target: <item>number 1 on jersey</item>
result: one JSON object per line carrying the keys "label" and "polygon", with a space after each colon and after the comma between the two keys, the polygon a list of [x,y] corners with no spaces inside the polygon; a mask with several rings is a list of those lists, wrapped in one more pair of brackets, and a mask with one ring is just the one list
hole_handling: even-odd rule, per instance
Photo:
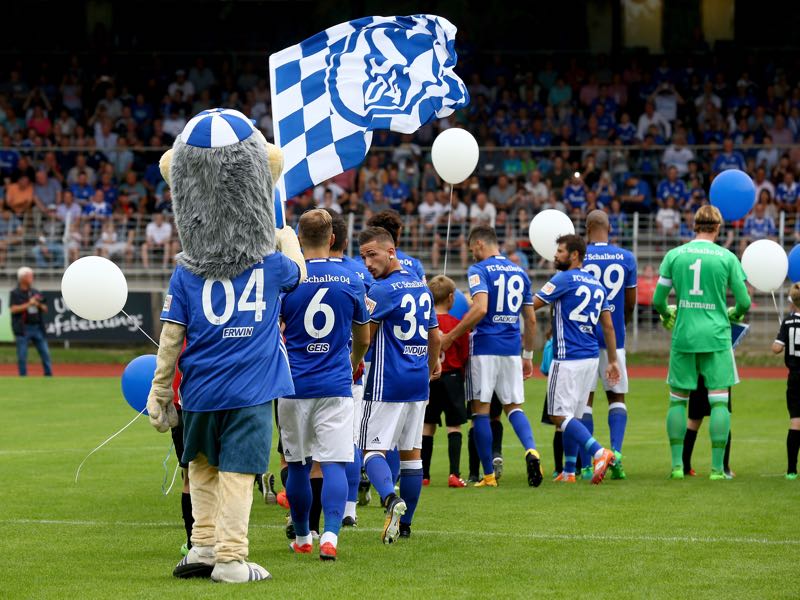
{"label": "number 1 on jersey", "polygon": [[695,262],[690,265],[689,268],[693,273],[693,284],[692,288],[689,292],[690,295],[697,296],[703,295],[703,291],[700,287],[700,278],[702,263],[699,257]]}

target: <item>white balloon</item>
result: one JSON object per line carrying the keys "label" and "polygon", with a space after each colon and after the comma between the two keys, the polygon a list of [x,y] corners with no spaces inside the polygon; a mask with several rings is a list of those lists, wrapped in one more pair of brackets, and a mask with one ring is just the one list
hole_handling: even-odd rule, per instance
{"label": "white balloon", "polygon": [[788,257],[782,247],[774,241],[765,239],[754,242],[748,245],[742,255],[741,264],[749,283],[758,290],[764,292],[771,292],[777,290],[783,285],[788,273]]}
{"label": "white balloon", "polygon": [[553,261],[557,248],[556,240],[561,236],[575,233],[574,224],[566,214],[554,209],[547,209],[534,216],[529,227],[529,235],[532,246],[540,256],[549,261]]}
{"label": "white balloon", "polygon": [[460,183],[469,177],[477,166],[479,155],[479,148],[476,140],[469,131],[459,128],[449,128],[438,135],[433,143],[431,153],[433,165],[440,177],[448,183],[453,184]]}
{"label": "white balloon", "polygon": [[65,302],[70,310],[81,318],[89,320],[105,320],[117,315],[124,307],[127,299],[128,289],[126,278],[118,266],[108,259],[97,256],[86,256],[71,264],[64,273],[61,284],[61,292]]}

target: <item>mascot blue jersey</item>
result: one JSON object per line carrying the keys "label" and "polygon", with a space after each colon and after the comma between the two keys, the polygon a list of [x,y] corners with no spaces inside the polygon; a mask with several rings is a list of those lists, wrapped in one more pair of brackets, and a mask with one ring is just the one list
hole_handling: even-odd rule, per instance
{"label": "mascot blue jersey", "polygon": [[277,251],[230,280],[205,280],[179,265],[173,273],[160,319],[186,326],[186,346],[179,360],[179,369],[182,375],[179,391],[183,410],[201,412],[241,408],[266,403],[276,398],[293,394],[294,388],[285,347],[281,338],[278,322],[281,293],[293,290],[299,284],[300,267]]}
{"label": "mascot blue jersey", "polygon": [[372,322],[379,324],[373,343],[373,355],[364,394],[364,401],[408,402],[427,401],[429,393],[428,343],[428,330],[438,328],[438,324],[431,294],[425,284],[414,275],[402,269],[391,273],[386,277],[375,281],[366,296]]}
{"label": "mascot blue jersey", "polygon": [[345,268],[339,259],[323,259],[306,260],[308,277],[293,291],[285,295],[282,302],[281,314],[285,323],[284,333],[295,386],[295,394],[287,397],[307,399],[327,397],[352,397],[352,373],[350,360],[351,332],[353,323],[364,324],[370,320],[365,303],[365,288],[358,275]]}
{"label": "mascot blue jersey", "polygon": [[468,268],[468,282],[471,296],[482,293],[488,294],[487,313],[476,326],[472,334],[472,355],[519,356],[522,349],[521,332],[519,318],[522,306],[533,304],[530,280],[525,270],[501,255],[490,257]]}
{"label": "mascot blue jersey", "polygon": [[[583,265],[583,269],[593,275],[605,288],[607,292],[607,301],[610,307],[616,338],[617,349],[624,349],[626,336],[625,315],[625,289],[637,287],[637,266],[635,256],[629,251],[607,243],[594,243],[588,245]],[[599,323],[596,333],[601,348],[605,348],[605,340]]]}

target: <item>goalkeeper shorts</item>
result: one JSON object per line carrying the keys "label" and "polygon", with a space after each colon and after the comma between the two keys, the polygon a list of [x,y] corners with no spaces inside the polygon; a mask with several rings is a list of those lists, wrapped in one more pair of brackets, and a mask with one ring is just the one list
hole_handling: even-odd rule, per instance
{"label": "goalkeeper shorts", "polygon": [[739,382],[734,355],[732,349],[728,349],[713,352],[691,353],[670,350],[669,372],[667,382],[673,390],[690,391],[697,389],[699,375],[703,376],[708,390],[719,390],[726,389]]}

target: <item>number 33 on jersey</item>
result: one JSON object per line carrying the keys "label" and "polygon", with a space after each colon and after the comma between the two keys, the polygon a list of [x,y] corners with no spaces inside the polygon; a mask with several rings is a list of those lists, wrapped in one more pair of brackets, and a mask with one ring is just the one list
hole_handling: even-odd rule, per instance
{"label": "number 33 on jersey", "polygon": [[184,410],[199,411],[240,408],[270,401],[276,397],[290,395],[294,390],[285,351],[278,326],[279,294],[296,288],[300,274],[298,266],[282,254],[276,252],[232,279],[213,280],[201,278],[179,265],[172,275],[160,320],[185,325],[187,345],[180,358],[179,367],[183,375],[180,394]]}

